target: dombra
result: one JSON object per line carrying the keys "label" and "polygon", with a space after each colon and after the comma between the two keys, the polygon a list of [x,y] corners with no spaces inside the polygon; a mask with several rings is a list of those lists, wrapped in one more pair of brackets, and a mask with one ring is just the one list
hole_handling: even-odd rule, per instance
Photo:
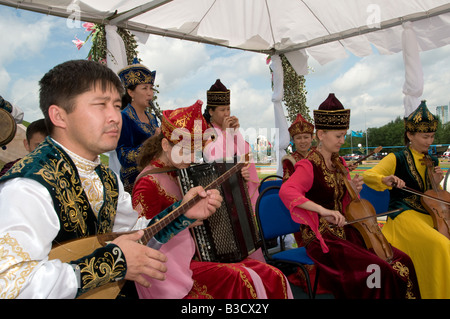
{"label": "dombra", "polygon": [[14,139],[16,132],[17,128],[17,124],[15,122],[13,117],[10,113],[3,109],[0,109],[0,147],[4,148],[4,147]]}

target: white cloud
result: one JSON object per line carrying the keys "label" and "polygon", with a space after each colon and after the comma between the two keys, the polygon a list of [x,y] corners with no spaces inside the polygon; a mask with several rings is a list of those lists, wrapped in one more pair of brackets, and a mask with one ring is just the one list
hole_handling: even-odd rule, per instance
{"label": "white cloud", "polygon": [[35,78],[29,78],[25,79],[21,78],[16,80],[12,86],[11,91],[11,96],[13,103],[21,108],[27,116],[26,120],[31,121],[44,117],[40,109],[38,104],[39,98],[39,87],[38,83],[39,79]]}
{"label": "white cloud", "polygon": [[271,75],[265,61],[266,57],[260,54],[237,50],[225,49],[198,43],[154,36],[150,36],[146,45],[140,45],[138,49],[143,63],[156,72],[156,79],[155,84],[159,85],[158,104],[162,110],[192,105],[197,99],[201,99],[206,107],[206,92],[218,77],[231,91],[231,112],[239,118],[242,129],[258,127],[272,128],[274,124],[271,97]]}
{"label": "white cloud", "polygon": [[3,65],[17,59],[24,59],[29,58],[38,53],[45,47],[49,34],[51,28],[51,24],[48,18],[43,15],[41,18],[34,22],[29,23],[27,20],[14,15],[8,15],[4,14],[0,20],[0,28],[2,36],[2,50],[0,50],[0,64]]}
{"label": "white cloud", "polygon": [[0,65],[0,91],[0,95],[2,94],[1,92],[5,92],[7,90],[9,83],[11,80],[11,78],[9,74],[6,70],[5,68]]}
{"label": "white cloud", "polygon": [[[308,92],[308,104],[311,110],[316,109],[331,92],[335,93],[344,106],[351,109],[351,130],[365,130],[365,127],[379,127],[404,115],[403,99],[404,95],[402,91],[405,77],[404,63],[402,53],[390,55],[373,55],[360,59],[348,68],[333,66],[323,66],[331,70],[329,78],[326,72],[316,65],[316,72],[321,73],[321,83],[313,83],[313,89],[308,81],[309,75],[306,84]],[[437,105],[448,105],[450,100],[448,89],[450,82],[450,76],[448,62],[448,56],[450,52],[450,45],[442,48],[426,52],[422,52],[420,56],[424,75],[424,88],[422,98],[426,100],[430,111],[434,112]]]}

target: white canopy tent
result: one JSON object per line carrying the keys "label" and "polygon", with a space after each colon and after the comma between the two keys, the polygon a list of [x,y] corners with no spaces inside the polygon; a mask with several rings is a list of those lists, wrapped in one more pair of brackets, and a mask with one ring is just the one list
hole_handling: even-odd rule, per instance
{"label": "white canopy tent", "polygon": [[450,2],[437,0],[249,0],[123,0],[0,0],[0,4],[67,18],[73,23],[83,21],[106,24],[108,48],[115,58],[115,62],[108,61],[108,65],[115,70],[124,66],[126,60],[121,40],[115,31],[116,27],[123,27],[140,34],[139,40],[147,39],[141,34],[153,34],[273,55],[271,68],[274,72],[274,91],[272,99],[274,104],[275,124],[279,131],[279,159],[289,143],[288,126],[281,104],[283,93],[283,77],[279,54],[285,54],[297,73],[306,75],[309,55],[322,64],[346,57],[348,52],[360,57],[372,54],[375,50],[382,54],[390,54],[403,51],[405,65],[404,104],[406,116],[419,105],[423,87],[423,78],[419,52],[441,47],[450,43]]}

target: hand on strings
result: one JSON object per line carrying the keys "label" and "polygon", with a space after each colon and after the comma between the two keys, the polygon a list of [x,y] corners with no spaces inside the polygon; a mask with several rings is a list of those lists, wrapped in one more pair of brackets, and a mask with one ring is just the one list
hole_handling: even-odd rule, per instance
{"label": "hand on strings", "polygon": [[433,177],[436,184],[440,184],[440,183],[444,177],[444,174],[442,168],[438,166],[435,166],[434,168]]}
{"label": "hand on strings", "polygon": [[323,217],[326,221],[332,224],[334,224],[340,227],[344,226],[346,222],[345,218],[339,211],[326,209],[327,208],[322,207],[318,212],[319,215]]}
{"label": "hand on strings", "polygon": [[394,175],[390,175],[382,178],[382,183],[390,187],[393,187],[402,188],[406,186],[405,182],[401,179]]}
{"label": "hand on strings", "polygon": [[144,232],[141,230],[134,233],[123,235],[116,238],[112,243],[116,244],[122,251],[124,253],[127,265],[127,269],[125,279],[134,281],[145,287],[149,287],[151,285],[143,275],[159,280],[164,280],[167,269],[165,262],[167,261],[167,257],[159,251],[136,242],[143,236]]}
{"label": "hand on strings", "polygon": [[349,165],[347,166],[350,172],[357,168],[358,166],[358,164],[354,163],[349,163],[351,164],[347,164]]}
{"label": "hand on strings", "polygon": [[359,176],[359,174],[356,174],[350,182],[353,186],[353,189],[359,193],[362,189],[364,183],[363,178],[362,176]]}
{"label": "hand on strings", "polygon": [[202,199],[195,204],[193,207],[186,211],[185,216],[191,219],[203,220],[207,218],[213,214],[221,205],[222,201],[222,197],[217,189],[213,189],[206,191],[200,186],[192,188],[187,192],[182,201],[182,205],[183,204],[198,194]]}

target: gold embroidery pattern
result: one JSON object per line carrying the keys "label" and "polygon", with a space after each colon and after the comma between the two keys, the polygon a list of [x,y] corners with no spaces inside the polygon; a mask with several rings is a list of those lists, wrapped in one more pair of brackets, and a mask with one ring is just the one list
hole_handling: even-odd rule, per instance
{"label": "gold embroidery pattern", "polygon": [[229,89],[225,92],[217,91],[207,91],[207,105],[210,106],[216,106],[229,105],[230,103],[230,97],[231,93]]}
{"label": "gold embroidery pattern", "polygon": [[411,153],[406,149],[404,151],[405,157],[407,164],[410,169],[410,171],[414,178],[417,182],[420,188],[420,190],[424,190],[424,183],[415,165],[414,159]]}
{"label": "gold embroidery pattern", "polygon": [[416,299],[412,291],[413,291],[413,283],[409,276],[410,272],[409,273],[409,268],[398,261],[396,261],[393,265],[393,269],[402,277],[407,279],[407,287],[406,296],[405,294],[406,299]]}
{"label": "gold embroidery pattern", "polygon": [[[45,142],[40,145],[38,149],[26,156],[8,171],[4,177],[27,176],[36,180],[48,189],[53,198],[55,210],[59,215],[60,225],[61,225],[60,234],[64,233],[73,233],[68,238],[78,238],[90,235],[86,222],[92,209],[86,194],[81,183],[80,176],[70,157],[53,143],[49,137]],[[102,173],[102,179],[105,193],[103,197],[103,204],[99,212],[97,232],[110,232],[112,229],[112,224],[116,211],[118,194],[117,187],[117,182],[114,174],[108,169],[102,165],[96,170]]]}
{"label": "gold embroidery pattern", "polygon": [[112,245],[108,245],[101,249],[107,250],[101,255],[85,259],[78,264],[81,270],[82,291],[86,291],[100,286],[105,284],[123,279],[126,271],[126,265],[125,260],[119,247],[115,246],[110,250],[107,248]]}
{"label": "gold embroidery pattern", "polygon": [[236,272],[238,272],[241,279],[244,285],[249,291],[253,299],[257,299],[257,294],[254,287],[246,275],[244,271],[243,271],[237,267],[237,265],[244,266],[246,266],[242,264],[219,264],[218,266],[219,268],[224,267],[226,267]]}
{"label": "gold embroidery pattern", "polygon": [[147,111],[145,111],[146,116],[149,118],[149,124],[141,121],[137,115],[137,114],[132,106],[128,106],[124,111],[127,116],[131,119],[132,119],[135,124],[143,131],[147,134],[150,135],[154,135],[156,129],[158,127],[152,124],[156,121],[156,119],[153,114]]}
{"label": "gold embroidery pattern", "polygon": [[134,209],[138,212],[140,217],[141,217],[145,216],[147,211],[148,211],[148,207],[145,201],[145,198],[143,194],[142,193],[136,194],[138,195],[133,196],[133,205]]}
{"label": "gold embroidery pattern", "polygon": [[[334,190],[333,199],[334,205],[333,209],[338,211],[343,212],[342,201],[345,195],[346,188],[340,173],[328,169],[322,156],[319,152],[315,151],[308,152],[307,158],[312,162],[314,166],[318,166],[320,171],[323,172],[323,177],[325,182],[330,188]],[[336,227],[330,227],[330,224],[323,218],[319,218],[319,231],[321,234],[328,232],[342,239],[346,239],[344,228]],[[306,244],[315,238],[314,232],[308,227],[303,227],[302,231],[302,235]],[[332,161],[339,160],[338,154],[333,154]]]}
{"label": "gold embroidery pattern", "polygon": [[0,299],[13,299],[17,297],[26,282],[26,278],[30,275],[34,268],[38,265],[38,261],[31,261],[30,255],[26,252],[24,252],[22,247],[19,244],[17,240],[7,233],[2,237],[0,239],[0,259],[8,261],[3,263],[4,268],[0,269],[0,284],[1,288],[0,295]]}
{"label": "gold embroidery pattern", "polygon": [[116,176],[104,166],[101,165],[102,175],[106,177],[103,182],[104,190],[103,194],[104,196],[103,206],[99,212],[98,219],[98,226],[97,233],[105,233],[112,232],[113,224],[114,220],[117,210],[117,203],[119,194],[117,186]]}
{"label": "gold embroidery pattern", "polygon": [[46,183],[51,186],[62,207],[59,211],[59,217],[64,231],[77,233],[82,237],[87,236],[87,227],[85,223],[87,216],[87,212],[89,208],[89,204],[82,195],[84,191],[81,185],[77,180],[76,175],[71,166],[62,158],[58,159],[49,159],[37,173],[34,174],[41,176]]}
{"label": "gold embroidery pattern", "polygon": [[188,294],[189,297],[193,299],[199,299],[200,296],[202,296],[206,299],[214,299],[212,295],[207,292],[207,286],[205,285],[200,285],[195,279],[193,285],[193,286],[189,293]]}
{"label": "gold embroidery pattern", "polygon": [[282,272],[282,271],[277,268],[273,266],[255,259],[254,261],[255,261],[268,267],[271,268],[274,273],[279,277],[280,277],[283,289],[284,299],[286,299],[288,298],[287,293],[287,285],[286,278]]}

